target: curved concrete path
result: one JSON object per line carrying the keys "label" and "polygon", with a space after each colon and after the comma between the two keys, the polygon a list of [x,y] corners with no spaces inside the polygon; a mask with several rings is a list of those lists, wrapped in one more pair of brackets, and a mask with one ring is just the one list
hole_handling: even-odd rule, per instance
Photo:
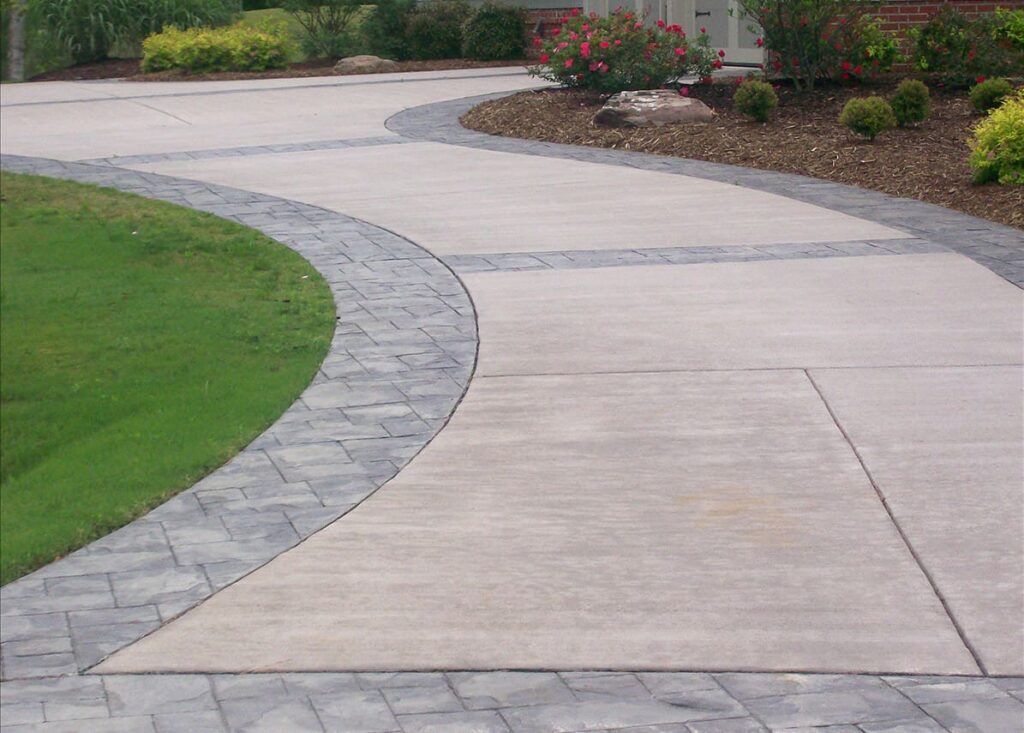
{"label": "curved concrete path", "polygon": [[1024,720],[1024,502],[1021,495],[1021,291],[1024,239],[1019,232],[929,206],[802,178],[650,156],[490,138],[457,127],[465,98],[528,86],[523,74],[508,70],[208,84],[42,84],[3,88],[3,167],[97,182],[208,210],[262,229],[305,255],[328,276],[339,308],[339,331],[319,377],[283,419],[228,466],[126,529],[3,589],[3,725],[76,730],[690,730],[753,730],[858,724],[860,730],[1018,730]]}

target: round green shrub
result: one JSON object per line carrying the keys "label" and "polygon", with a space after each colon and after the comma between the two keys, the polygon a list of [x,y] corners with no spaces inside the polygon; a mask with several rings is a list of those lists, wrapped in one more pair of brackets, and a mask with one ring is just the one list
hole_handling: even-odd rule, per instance
{"label": "round green shrub", "polygon": [[371,53],[389,59],[400,61],[409,60],[410,54],[407,38],[408,23],[413,14],[415,4],[414,0],[378,0],[362,27]]}
{"label": "round green shrub", "polygon": [[996,182],[1006,185],[1024,185],[1024,89],[1009,97],[984,120],[976,126],[971,144],[972,152],[969,160],[975,171],[974,181],[978,183]]}
{"label": "round green shrub", "polygon": [[982,81],[970,89],[969,98],[971,103],[977,112],[986,113],[997,107],[1008,97],[1013,93],[1014,89],[1011,83],[1003,78],[993,78]]}
{"label": "round green shrub", "polygon": [[903,127],[919,124],[927,118],[930,112],[930,95],[928,87],[921,81],[913,79],[905,79],[898,86],[890,102],[898,126]]}
{"label": "round green shrub", "polygon": [[526,41],[526,31],[527,15],[524,8],[488,1],[476,9],[463,26],[463,53],[468,58],[483,60],[517,59],[522,57]]}
{"label": "round green shrub", "polygon": [[462,50],[462,27],[470,13],[470,8],[466,0],[432,0],[431,2],[419,5],[409,18],[406,30],[409,54],[411,58],[419,60],[459,58]]}
{"label": "round green shrub", "polygon": [[886,100],[878,96],[871,96],[864,98],[855,98],[848,101],[844,107],[839,117],[840,123],[847,127],[855,133],[873,141],[881,132],[895,128],[897,121],[892,108]]}
{"label": "round green shrub", "polygon": [[739,112],[762,124],[767,121],[771,112],[778,104],[778,97],[771,84],[762,81],[752,80],[746,80],[737,87],[733,97],[734,106]]}

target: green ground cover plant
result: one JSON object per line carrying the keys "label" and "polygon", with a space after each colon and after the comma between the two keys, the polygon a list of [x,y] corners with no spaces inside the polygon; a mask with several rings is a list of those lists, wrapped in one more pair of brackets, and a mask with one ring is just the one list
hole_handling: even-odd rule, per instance
{"label": "green ground cover plant", "polygon": [[289,39],[283,26],[267,26],[259,27],[237,24],[222,28],[194,28],[183,30],[171,27],[150,36],[143,41],[141,69],[146,72],[155,72],[173,69],[180,69],[190,73],[201,73],[221,71],[259,71],[286,66],[289,53]]}
{"label": "green ground cover plant", "polygon": [[334,320],[333,301],[326,285],[305,259],[253,230],[194,211],[94,187],[6,173],[0,175],[0,297],[2,301],[0,357],[0,581],[5,583],[116,528],[187,487],[235,454],[279,416],[310,381],[329,346]]}

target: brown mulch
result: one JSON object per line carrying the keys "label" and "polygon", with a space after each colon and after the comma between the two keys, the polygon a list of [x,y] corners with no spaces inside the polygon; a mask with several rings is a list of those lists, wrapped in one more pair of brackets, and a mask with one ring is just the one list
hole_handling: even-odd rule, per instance
{"label": "brown mulch", "polygon": [[920,128],[892,130],[872,142],[861,141],[836,121],[843,104],[853,96],[890,93],[889,87],[854,88],[834,87],[799,96],[787,87],[779,90],[780,104],[769,124],[750,122],[732,108],[732,83],[716,83],[692,88],[691,95],[704,101],[717,112],[714,123],[653,128],[613,129],[595,127],[591,120],[602,102],[565,89],[524,92],[478,105],[463,116],[462,123],[471,129],[498,135],[662,154],[812,176],[930,202],[1024,229],[1024,186],[972,185],[966,142],[972,126],[979,120],[962,92],[932,91],[932,115]]}
{"label": "brown mulch", "polygon": [[205,81],[292,78],[332,76],[372,73],[391,73],[488,68],[527,65],[528,61],[479,61],[464,59],[453,59],[398,62],[397,68],[384,72],[334,72],[332,61],[321,59],[292,64],[285,68],[256,72],[217,72],[191,75],[180,71],[170,71],[144,74],[140,72],[138,59],[112,59],[48,72],[34,77],[31,81],[63,81],[123,78],[133,81]]}

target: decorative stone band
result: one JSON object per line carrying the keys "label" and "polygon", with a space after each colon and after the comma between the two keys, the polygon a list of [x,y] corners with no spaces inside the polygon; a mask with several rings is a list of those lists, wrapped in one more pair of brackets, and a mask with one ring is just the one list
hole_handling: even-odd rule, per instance
{"label": "decorative stone band", "polygon": [[3,679],[75,674],[153,630],[341,516],[391,478],[428,443],[447,421],[467,387],[476,361],[477,333],[473,304],[458,278],[440,261],[410,241],[370,224],[308,205],[234,189],[117,168],[4,155],[0,163],[5,170],[97,184],[201,210],[260,230],[304,256],[326,278],[337,307],[337,325],[330,349],[313,382],[273,426],[224,466],[140,519],[0,590]]}
{"label": "decorative stone band", "polygon": [[905,232],[932,245],[939,245],[964,255],[1024,289],[1024,233],[1019,230],[931,204],[799,175],[760,170],[696,160],[626,151],[493,136],[464,128],[459,121],[460,116],[479,103],[509,94],[498,93],[429,104],[411,108],[393,115],[386,123],[388,129],[408,138],[511,153],[560,158],[684,175],[736,185],[776,194],[874,221]]}

